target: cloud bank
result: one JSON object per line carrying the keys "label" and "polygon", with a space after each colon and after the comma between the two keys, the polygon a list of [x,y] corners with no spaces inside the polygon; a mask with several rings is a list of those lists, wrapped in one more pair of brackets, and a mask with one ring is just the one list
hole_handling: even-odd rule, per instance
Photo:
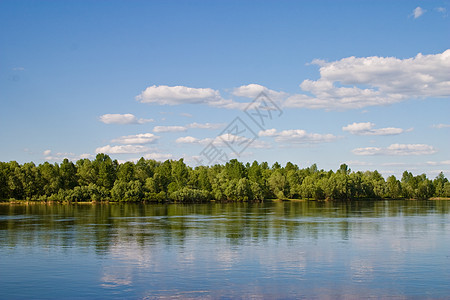
{"label": "cloud bank", "polygon": [[261,137],[274,137],[276,142],[293,143],[299,144],[312,143],[322,143],[335,141],[338,138],[332,134],[328,134],[308,133],[304,130],[296,129],[277,131],[276,129],[268,129],[263,131],[260,131],[258,135]]}
{"label": "cloud bank", "polygon": [[393,144],[385,148],[379,147],[375,147],[357,148],[351,151],[356,155],[397,155],[401,156],[408,155],[424,155],[433,154],[438,151],[432,146],[424,144]]}
{"label": "cloud bank", "polygon": [[382,136],[389,135],[397,135],[403,133],[408,130],[406,130],[399,128],[389,127],[376,129],[374,128],[375,124],[370,122],[360,123],[356,123],[356,122],[343,127],[342,130],[350,133],[356,135],[384,135]]}
{"label": "cloud bank", "polygon": [[131,114],[105,114],[99,117],[100,121],[106,124],[143,124],[155,121],[152,119],[138,119],[135,115]]}
{"label": "cloud bank", "polygon": [[[425,55],[420,53],[411,58],[381,57],[377,56],[365,57],[349,57],[331,62],[315,59],[311,64],[319,66],[320,77],[316,80],[306,79],[299,85],[303,93],[291,94],[273,90],[258,84],[248,84],[233,89],[230,94],[233,96],[253,99],[263,92],[270,98],[286,108],[300,108],[334,110],[360,109],[366,107],[373,106],[388,105],[409,99],[443,97],[450,97],[450,48],[442,53]],[[154,85],[147,88],[135,98],[140,102],[164,105],[201,104],[219,108],[232,109],[244,109],[250,104],[223,98],[219,91],[209,88],[194,88],[183,86],[176,86]],[[418,11],[417,16],[423,14],[424,10]]]}

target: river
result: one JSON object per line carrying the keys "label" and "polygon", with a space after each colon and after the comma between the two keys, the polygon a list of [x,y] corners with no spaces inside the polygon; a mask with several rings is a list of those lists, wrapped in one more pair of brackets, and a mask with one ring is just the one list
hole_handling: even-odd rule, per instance
{"label": "river", "polygon": [[448,298],[450,294],[450,201],[395,201],[321,202],[289,202],[182,204],[96,204],[62,205],[56,204],[0,205],[0,299],[155,299],[159,298],[228,299],[250,298],[255,299],[310,299],[411,298]]}

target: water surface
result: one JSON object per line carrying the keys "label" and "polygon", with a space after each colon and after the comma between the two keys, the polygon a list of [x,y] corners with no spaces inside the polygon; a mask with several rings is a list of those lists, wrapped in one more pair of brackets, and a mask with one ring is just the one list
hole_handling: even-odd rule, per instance
{"label": "water surface", "polygon": [[371,201],[347,203],[346,202],[283,202],[176,205],[111,204],[85,205],[0,205],[0,299],[87,299],[220,298],[306,298],[354,299],[359,298],[447,298],[450,294],[450,201]]}

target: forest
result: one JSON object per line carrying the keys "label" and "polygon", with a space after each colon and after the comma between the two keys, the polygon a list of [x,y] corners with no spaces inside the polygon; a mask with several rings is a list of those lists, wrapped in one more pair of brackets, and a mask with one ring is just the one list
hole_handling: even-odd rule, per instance
{"label": "forest", "polygon": [[161,162],[142,158],[136,162],[119,163],[105,154],[98,154],[94,160],[80,159],[74,163],[65,158],[60,164],[45,162],[37,166],[32,162],[21,164],[14,161],[8,162],[0,162],[0,200],[5,201],[26,200],[31,201],[90,202],[186,202],[225,201],[262,201],[266,199],[354,200],[369,199],[428,199],[434,197],[450,197],[450,183],[442,172],[432,180],[427,178],[425,174],[415,176],[406,170],[400,179],[390,175],[386,180],[378,171],[352,172],[346,164],[342,164],[336,172],[319,170],[316,164],[306,168],[301,168],[289,162],[283,167],[277,162],[271,166],[266,162],[243,163],[233,159],[223,165],[190,167],[182,160],[168,160]]}

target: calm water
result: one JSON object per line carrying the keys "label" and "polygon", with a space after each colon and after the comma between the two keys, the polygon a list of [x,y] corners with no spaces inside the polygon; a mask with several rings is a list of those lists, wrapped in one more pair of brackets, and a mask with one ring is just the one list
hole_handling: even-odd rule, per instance
{"label": "calm water", "polygon": [[356,298],[450,298],[450,201],[378,201],[349,203],[291,202],[272,202],[261,204],[131,205],[0,205],[0,298],[5,299],[67,299],[106,298],[115,299],[192,298],[307,298],[351,299]]}

